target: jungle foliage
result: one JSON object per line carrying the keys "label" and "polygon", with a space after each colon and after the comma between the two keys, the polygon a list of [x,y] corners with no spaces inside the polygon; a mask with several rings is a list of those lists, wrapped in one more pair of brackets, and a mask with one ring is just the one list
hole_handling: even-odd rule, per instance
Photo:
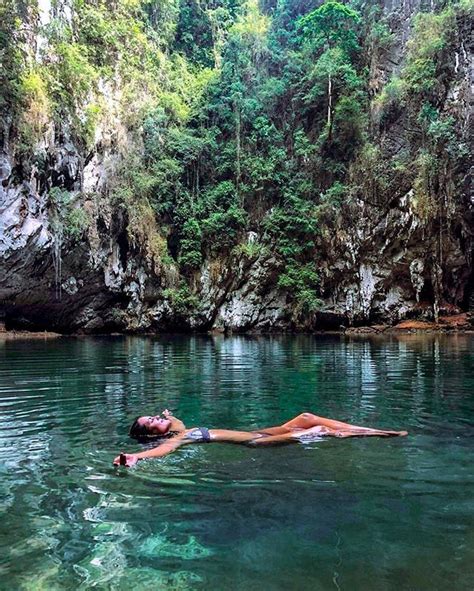
{"label": "jungle foliage", "polygon": [[[55,136],[70,139],[86,153],[94,150],[98,128],[119,119],[125,127],[123,136],[112,139],[112,147],[123,154],[120,171],[109,187],[111,203],[127,212],[131,243],[147,243],[153,259],[177,264],[185,283],[169,297],[182,312],[191,302],[187,286],[206,258],[260,255],[275,256],[280,273],[277,284],[293,300],[296,313],[313,313],[319,305],[318,236],[330,230],[334,218],[345,204],[356,198],[385,207],[387,187],[413,185],[421,216],[438,211],[439,171],[465,157],[464,148],[457,146],[456,121],[442,112],[443,89],[453,73],[452,47],[459,15],[472,9],[468,0],[437,3],[436,11],[417,15],[405,65],[375,94],[369,90],[370,59],[386,53],[396,41],[378,3],[295,0],[72,0],[70,11],[54,1],[50,19],[42,20],[36,0],[5,0],[1,8],[2,74],[0,109],[13,122],[9,133],[16,142],[19,168],[31,166],[39,142],[53,123]],[[375,132],[390,126],[398,112],[407,109],[414,129],[413,150],[385,160]],[[27,22],[42,39],[33,56],[25,50],[29,42]],[[79,237],[84,223],[72,220],[72,234]],[[258,233],[258,248],[247,241],[249,231]]]}

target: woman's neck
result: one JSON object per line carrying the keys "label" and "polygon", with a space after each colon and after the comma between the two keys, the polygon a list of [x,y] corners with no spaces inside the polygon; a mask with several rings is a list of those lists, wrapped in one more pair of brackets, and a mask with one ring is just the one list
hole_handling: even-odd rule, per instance
{"label": "woman's neck", "polygon": [[175,417],[170,417],[171,423],[169,431],[178,432],[178,433],[183,432],[187,429],[186,428],[183,422]]}

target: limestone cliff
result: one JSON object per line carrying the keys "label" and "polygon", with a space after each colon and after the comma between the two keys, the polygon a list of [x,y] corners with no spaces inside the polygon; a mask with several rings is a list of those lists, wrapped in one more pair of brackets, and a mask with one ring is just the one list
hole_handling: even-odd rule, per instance
{"label": "limestone cliff", "polygon": [[[408,317],[435,317],[442,311],[468,310],[472,285],[472,215],[467,154],[460,158],[456,170],[448,167],[436,176],[436,209],[419,198],[420,179],[401,174],[380,189],[377,163],[395,160],[402,153],[411,155],[423,140],[414,130],[409,108],[392,107],[383,91],[405,66],[416,12],[431,9],[431,5],[417,0],[385,0],[382,11],[390,29],[391,41],[384,47],[366,44],[364,48],[369,77],[370,107],[368,127],[372,143],[377,146],[377,155],[363,153],[353,161],[349,175],[360,190],[338,208],[323,200],[318,208],[321,230],[316,237],[315,260],[320,279],[320,306],[310,313],[296,311],[290,293],[277,281],[282,263],[273,250],[272,240],[256,225],[241,236],[242,248],[221,253],[206,253],[199,269],[183,274],[174,255],[165,254],[167,238],[170,253],[174,250],[168,227],[147,210],[138,210],[137,219],[110,198],[125,153],[141,147],[140,135],[124,119],[127,111],[116,106],[143,98],[126,96],[120,78],[113,84],[98,83],[101,100],[106,102],[88,145],[78,143],[67,125],[44,121],[29,166],[20,165],[15,113],[4,112],[0,161],[0,315],[8,327],[93,332],[187,330],[256,330],[315,329],[373,322],[392,323]],[[459,144],[468,145],[472,139],[470,62],[472,55],[469,20],[457,17],[455,46],[446,59],[445,77],[437,88],[439,114],[453,119]],[[25,22],[35,18],[47,22],[53,8],[41,4],[39,16],[25,15]],[[31,60],[45,40],[35,35],[30,40]],[[447,147],[437,144],[440,153]]]}

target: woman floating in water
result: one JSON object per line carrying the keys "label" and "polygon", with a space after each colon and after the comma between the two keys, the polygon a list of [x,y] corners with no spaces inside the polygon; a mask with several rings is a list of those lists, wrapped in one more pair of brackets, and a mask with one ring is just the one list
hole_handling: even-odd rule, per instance
{"label": "woman floating in water", "polygon": [[386,437],[407,435],[407,431],[386,431],[356,426],[338,421],[317,416],[311,413],[303,413],[280,426],[261,429],[254,431],[240,431],[220,429],[209,429],[202,427],[187,429],[182,421],[173,416],[170,411],[166,410],[159,416],[146,416],[138,417],[134,422],[130,430],[130,436],[139,440],[144,440],[160,437],[168,437],[162,444],[155,448],[134,454],[122,453],[113,460],[115,465],[132,466],[142,459],[162,457],[172,452],[181,446],[192,443],[226,442],[243,444],[264,445],[279,443],[302,442],[309,441],[323,437],[335,437],[342,438],[353,437],[376,436]]}

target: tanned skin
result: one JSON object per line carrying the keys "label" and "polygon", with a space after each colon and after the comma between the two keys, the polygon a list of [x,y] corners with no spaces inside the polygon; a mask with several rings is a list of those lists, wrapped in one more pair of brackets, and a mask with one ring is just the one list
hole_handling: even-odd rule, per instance
{"label": "tanned skin", "polygon": [[[242,431],[219,429],[209,429],[210,442],[225,442],[241,444],[263,445],[293,443],[315,436],[333,437],[342,438],[376,436],[380,437],[403,436],[407,435],[407,431],[391,431],[368,428],[354,425],[322,417],[306,412],[279,426],[264,428],[257,431]],[[185,424],[166,410],[162,414],[162,418],[154,417],[140,417],[140,421],[150,430],[151,435],[161,434],[166,435],[167,431],[177,433],[155,448],[146,451],[133,454],[122,453],[114,459],[114,465],[132,466],[142,459],[163,457],[174,451],[180,447],[195,442],[187,435],[196,429],[186,429]]]}

